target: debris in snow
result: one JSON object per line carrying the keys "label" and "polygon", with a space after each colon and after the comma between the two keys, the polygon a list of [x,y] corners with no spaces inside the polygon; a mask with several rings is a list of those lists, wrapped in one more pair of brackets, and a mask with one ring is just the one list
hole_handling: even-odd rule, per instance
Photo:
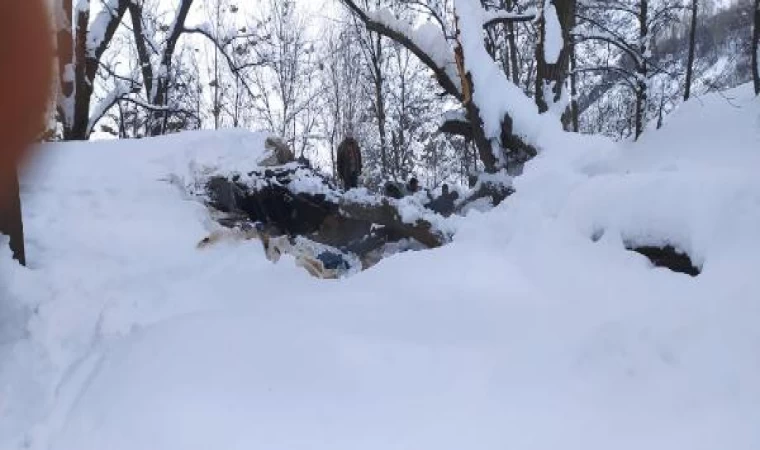
{"label": "debris in snow", "polygon": [[701,273],[701,269],[694,266],[688,254],[677,249],[670,245],[664,247],[650,246],[628,246],[627,249],[638,253],[648,258],[654,266],[667,268],[675,272],[689,275],[695,277]]}
{"label": "debris in snow", "polygon": [[[281,166],[257,169],[247,174],[229,177],[214,175],[209,178],[204,191],[210,206],[224,213],[233,214],[233,220],[228,216],[222,216],[220,222],[234,226],[256,224],[266,227],[269,236],[289,236],[293,238],[304,238],[316,245],[325,245],[345,255],[354,254],[360,258],[390,242],[412,237],[427,247],[437,247],[449,239],[451,228],[443,217],[426,208],[427,199],[425,193],[396,200],[370,194],[364,189],[352,189],[344,193],[337,189],[331,182],[314,170],[294,163]],[[303,241],[298,248],[305,252],[309,248]],[[289,252],[297,247],[286,247]]]}

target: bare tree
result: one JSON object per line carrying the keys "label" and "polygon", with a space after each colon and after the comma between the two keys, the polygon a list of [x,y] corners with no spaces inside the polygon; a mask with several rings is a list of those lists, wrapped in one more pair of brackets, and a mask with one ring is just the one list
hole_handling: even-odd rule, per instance
{"label": "bare tree", "polygon": [[283,137],[292,148],[300,147],[299,153],[303,153],[310,143],[309,136],[315,125],[314,115],[309,109],[314,107],[323,87],[313,82],[312,78],[316,77],[319,66],[314,44],[308,39],[305,17],[296,9],[294,0],[269,0],[268,17],[262,21],[261,33],[267,37],[256,45],[256,52],[264,63],[251,74],[253,85],[256,89],[252,105],[257,117],[266,128]]}
{"label": "bare tree", "polygon": [[[384,43],[383,34],[363,26],[355,20],[356,33],[367,69],[367,74],[373,90],[373,105],[375,118],[378,131],[379,141],[381,177],[386,178],[388,174],[388,164],[387,112],[385,87],[388,58]],[[383,0],[362,0],[365,11],[371,8],[380,9],[384,4]]]}
{"label": "bare tree", "polygon": [[580,4],[577,19],[586,29],[575,38],[577,43],[592,41],[605,44],[618,50],[626,62],[576,69],[580,72],[595,72],[604,71],[613,72],[634,94],[633,132],[634,138],[638,139],[643,132],[647,121],[647,112],[649,97],[649,79],[656,74],[668,74],[665,70],[653,63],[651,45],[663,31],[667,29],[667,25],[679,18],[677,13],[682,10],[681,0],[655,0],[656,8],[649,8],[654,0],[589,0]]}

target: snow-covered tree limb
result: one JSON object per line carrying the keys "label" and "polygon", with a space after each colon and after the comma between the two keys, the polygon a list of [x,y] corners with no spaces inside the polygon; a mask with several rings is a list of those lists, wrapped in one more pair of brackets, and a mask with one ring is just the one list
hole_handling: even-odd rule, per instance
{"label": "snow-covered tree limb", "polygon": [[527,22],[535,20],[537,16],[537,12],[535,9],[531,9],[523,13],[519,13],[501,10],[486,11],[483,16],[483,26],[486,27],[492,26],[498,24],[515,23],[522,22]]}
{"label": "snow-covered tree limb", "polygon": [[425,31],[425,41],[415,39],[409,25],[394,18],[389,11],[378,12],[365,10],[358,6],[354,0],[341,0],[364,24],[370,30],[389,38],[405,47],[424,63],[433,72],[441,87],[450,95],[461,100],[462,96],[456,80],[451,49],[441,29],[437,37],[427,25]]}

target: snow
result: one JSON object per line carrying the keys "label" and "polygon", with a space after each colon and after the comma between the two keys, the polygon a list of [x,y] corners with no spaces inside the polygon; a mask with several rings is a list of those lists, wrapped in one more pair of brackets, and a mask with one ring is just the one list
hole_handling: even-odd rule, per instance
{"label": "snow", "polygon": [[129,83],[116,79],[114,88],[107,93],[106,96],[95,104],[91,113],[88,126],[88,131],[92,132],[97,124],[108,110],[116,104],[117,100],[131,92],[132,88]]}
{"label": "snow", "polygon": [[452,81],[458,80],[458,75],[452,49],[447,41],[442,29],[438,26],[431,22],[426,22],[417,27],[409,23],[396,18],[393,13],[389,8],[383,8],[376,10],[368,11],[367,15],[370,19],[380,23],[395,31],[402,33],[414,42],[416,46],[432,59],[436,66],[443,69]]}
{"label": "snow", "polygon": [[[494,142],[499,140],[501,133],[501,120],[508,113],[513,120],[513,130],[527,142],[542,150],[555,146],[564,138],[559,121],[553,115],[539,115],[535,103],[522,92],[520,88],[509,81],[504,73],[493,60],[484,47],[482,25],[484,12],[479,1],[474,0],[455,0],[455,6],[461,32],[461,38],[466,68],[472,75],[474,87],[473,98],[480,111],[486,136]],[[503,156],[495,147],[494,154],[500,161]]]}
{"label": "snow", "polygon": [[[109,0],[102,3],[100,10],[92,21],[89,26],[87,38],[87,51],[90,56],[94,56],[97,50],[100,46],[105,38],[108,24],[112,21],[118,9],[119,0]],[[89,8],[89,2],[87,2],[87,8]]]}
{"label": "snow", "polygon": [[[156,139],[46,145],[21,182],[30,269],[15,266],[3,245],[0,255],[0,448],[57,450],[250,448],[283,449],[582,449],[753,450],[760,447],[760,299],[760,239],[760,183],[755,173],[760,161],[760,103],[747,85],[723,95],[711,95],[683,104],[662,129],[645,133],[638,142],[618,145],[603,139],[572,135],[547,148],[512,181],[517,192],[496,209],[457,219],[455,241],[439,250],[400,253],[355,276],[339,281],[316,280],[286,260],[272,266],[256,241],[223,242],[199,252],[194,245],[214,228],[206,210],[188,192],[212,172],[247,173],[262,159],[265,134],[196,132]],[[651,266],[645,258],[623,248],[631,240],[637,243],[672,242],[689,252],[704,270],[696,279]]]}
{"label": "snow", "polygon": [[547,64],[556,64],[559,60],[564,44],[561,25],[553,2],[546,0],[544,8],[544,18],[545,22],[544,37],[544,57]]}

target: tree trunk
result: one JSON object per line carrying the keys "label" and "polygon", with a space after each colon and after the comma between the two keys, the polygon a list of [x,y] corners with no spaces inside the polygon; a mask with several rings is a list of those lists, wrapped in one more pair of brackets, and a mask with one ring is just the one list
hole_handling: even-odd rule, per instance
{"label": "tree trunk", "polygon": [[664,113],[665,97],[665,87],[663,83],[662,89],[658,111],[658,114],[657,129],[661,129],[661,128],[663,124]]}
{"label": "tree trunk", "polygon": [[754,33],[752,45],[752,57],[754,90],[757,95],[760,95],[760,0],[755,0],[754,23]]}
{"label": "tree trunk", "polygon": [[[160,54],[160,61],[155,74],[154,72],[150,55],[147,50],[146,41],[141,23],[141,19],[143,12],[142,8],[135,3],[130,2],[130,13],[133,17],[133,32],[143,74],[143,80],[148,98],[151,104],[157,107],[164,107],[168,104],[171,81],[171,76],[172,61],[179,39],[185,31],[185,22],[194,0],[182,0],[178,7],[175,22],[165,41],[164,47]],[[149,135],[155,136],[164,134],[169,115],[166,111],[155,110],[150,112],[147,128]]]}
{"label": "tree trunk", "polygon": [[[512,80],[515,85],[519,86],[520,81],[519,72],[516,38],[516,24],[509,22],[506,24],[507,34],[507,39],[510,56],[510,60]],[[514,0],[508,0],[508,10],[512,11],[514,7]]]}
{"label": "tree trunk", "polygon": [[381,64],[382,64],[382,36],[377,32],[375,42],[372,44],[375,46],[372,59],[374,75],[375,89],[375,102],[377,110],[378,129],[380,141],[381,159],[381,174],[383,178],[387,176],[388,171],[387,148],[386,115],[383,88],[383,76]]}
{"label": "tree trunk", "polygon": [[485,166],[485,171],[491,173],[496,172],[497,161],[493,152],[492,144],[485,134],[483,121],[480,115],[479,109],[473,100],[472,95],[474,88],[471,75],[466,69],[464,57],[464,52],[461,43],[461,32],[457,26],[456,34],[457,44],[455,50],[455,58],[459,74],[462,84],[463,102],[466,112],[467,119],[471,126],[473,140],[479,155]]}
{"label": "tree trunk", "polygon": [[577,63],[575,49],[575,44],[573,44],[571,51],[571,66],[570,70],[571,98],[570,109],[571,107],[571,124],[573,132],[579,132],[579,108],[577,98],[578,98],[577,83]]}
{"label": "tree trunk", "polygon": [[638,17],[639,25],[639,51],[640,59],[637,64],[636,98],[635,121],[635,139],[637,140],[643,132],[646,120],[646,107],[648,96],[647,88],[648,66],[648,45],[647,41],[648,37],[648,0],[640,0],[640,4]]}
{"label": "tree trunk", "polygon": [[12,178],[8,184],[10,191],[7,197],[7,202],[4,202],[4,208],[0,209],[0,234],[8,235],[10,238],[10,246],[14,259],[18,260],[23,266],[26,262],[25,257],[22,214],[18,179],[16,170],[11,170]]}
{"label": "tree trunk", "polygon": [[74,47],[74,68],[76,91],[74,111],[74,118],[71,130],[78,139],[86,139],[89,133],[89,123],[90,103],[93,92],[94,76],[90,79],[87,64],[87,43],[90,15],[89,8],[81,10],[77,16],[76,23]]}
{"label": "tree trunk", "polygon": [[[220,128],[221,103],[220,98],[220,84],[219,61],[219,52],[218,47],[214,45],[214,90],[214,105],[213,107],[214,125],[216,131]],[[216,4],[215,19],[215,37],[220,36],[221,8],[221,2],[217,0]]]}
{"label": "tree trunk", "polygon": [[696,31],[698,8],[698,0],[692,0],[691,11],[691,22],[688,57],[687,61],[685,85],[684,92],[684,101],[688,101],[690,97],[691,87],[692,82],[695,51]]}
{"label": "tree trunk", "polygon": [[71,132],[73,117],[73,103],[75,95],[75,87],[73,75],[74,49],[73,34],[73,30],[71,22],[73,14],[72,0],[61,0],[60,12],[63,16],[56,19],[62,23],[57,34],[57,40],[59,88],[59,96],[57,104],[57,108],[60,119],[63,124],[63,136],[64,140],[69,140]]}
{"label": "tree trunk", "polygon": [[[547,0],[539,16],[538,23],[538,39],[536,50],[537,73],[535,83],[535,100],[540,113],[546,113],[552,105],[561,102],[564,85],[568,75],[571,56],[573,46],[571,34],[575,20],[575,0]],[[547,19],[546,14],[553,9],[561,29],[563,45],[556,60],[547,60],[547,53],[550,49],[546,47]],[[562,122],[565,129],[569,129],[572,117],[569,105],[562,115]],[[546,98],[549,94],[552,98]]]}

